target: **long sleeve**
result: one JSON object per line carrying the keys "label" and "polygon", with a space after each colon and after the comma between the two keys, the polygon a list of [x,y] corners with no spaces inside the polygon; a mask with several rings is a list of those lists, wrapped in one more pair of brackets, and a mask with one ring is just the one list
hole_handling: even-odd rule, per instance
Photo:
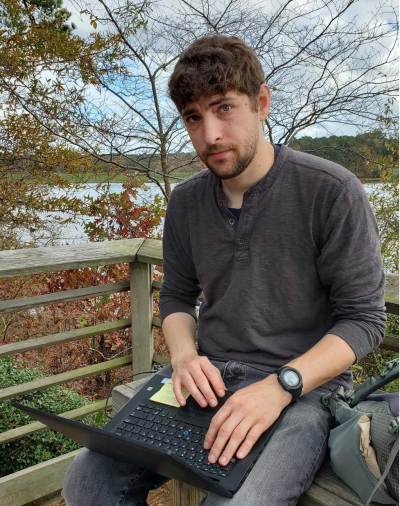
{"label": "long sleeve", "polygon": [[384,303],[384,289],[385,277],[382,267],[379,234],[376,220],[364,189],[357,177],[352,177],[345,182],[334,203],[330,212],[323,231],[321,253],[317,261],[317,267],[321,281],[329,289],[335,324],[325,333],[339,336],[351,346],[358,360],[377,347],[383,339],[387,320]]}
{"label": "long sleeve", "polygon": [[160,293],[159,309],[160,311],[161,323],[170,314],[177,312],[185,312],[191,314],[197,323],[196,308],[199,304],[198,297],[202,291],[197,278],[196,271],[190,252],[190,248],[189,244],[183,245],[178,234],[177,230],[180,230],[182,234],[186,228],[182,222],[185,218],[185,212],[181,204],[178,199],[177,187],[172,192],[168,203],[164,225],[163,238],[163,271],[164,277]]}

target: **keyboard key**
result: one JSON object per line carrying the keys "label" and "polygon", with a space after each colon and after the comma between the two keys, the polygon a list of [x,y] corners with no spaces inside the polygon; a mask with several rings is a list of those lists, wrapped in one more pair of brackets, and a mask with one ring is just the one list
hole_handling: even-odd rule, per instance
{"label": "keyboard key", "polygon": [[150,439],[154,439],[157,434],[158,433],[154,431],[150,431],[147,435],[148,438]]}
{"label": "keyboard key", "polygon": [[145,428],[149,428],[149,429],[153,427],[154,424],[148,421],[147,421],[144,426]]}
{"label": "keyboard key", "polygon": [[176,429],[169,429],[167,433],[168,435],[173,436],[174,436],[177,431]]}
{"label": "keyboard key", "polygon": [[161,427],[161,425],[159,424],[154,423],[153,426],[153,430],[155,431],[159,431],[159,430]]}
{"label": "keyboard key", "polygon": [[183,449],[180,448],[178,454],[179,457],[184,457],[188,452],[187,450]]}
{"label": "keyboard key", "polygon": [[149,422],[153,422],[155,420],[156,416],[154,415],[149,415],[147,418],[147,419]]}
{"label": "keyboard key", "polygon": [[158,441],[159,441],[163,440],[164,436],[164,434],[160,433],[158,433],[155,437],[154,439]]}
{"label": "keyboard key", "polygon": [[144,420],[138,420],[137,424],[136,425],[136,426],[141,427],[143,427],[146,423],[146,421]]}
{"label": "keyboard key", "polygon": [[178,438],[173,438],[171,441],[171,445],[175,446],[179,444],[180,443],[180,439]]}
{"label": "keyboard key", "polygon": [[130,416],[141,419],[146,419],[148,415],[147,414],[140,411],[136,411],[130,414],[132,415]]}

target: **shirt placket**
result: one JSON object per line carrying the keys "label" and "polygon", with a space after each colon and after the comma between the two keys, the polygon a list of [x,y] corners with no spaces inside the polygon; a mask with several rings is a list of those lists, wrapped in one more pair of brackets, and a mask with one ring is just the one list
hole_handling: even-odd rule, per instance
{"label": "shirt placket", "polygon": [[229,211],[226,205],[226,197],[219,194],[219,206],[223,214],[224,220],[225,223],[234,240],[235,260],[241,262],[249,262],[249,242],[252,224],[259,193],[255,192],[251,192],[250,194],[244,193],[243,202],[239,220]]}

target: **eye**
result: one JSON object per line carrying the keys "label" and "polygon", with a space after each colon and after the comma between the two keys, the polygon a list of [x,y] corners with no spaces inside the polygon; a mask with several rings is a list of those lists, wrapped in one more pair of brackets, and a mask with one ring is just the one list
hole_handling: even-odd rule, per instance
{"label": "eye", "polygon": [[190,116],[186,118],[186,122],[191,123],[193,123],[189,120],[192,118],[195,118],[199,116],[193,115],[191,116]]}

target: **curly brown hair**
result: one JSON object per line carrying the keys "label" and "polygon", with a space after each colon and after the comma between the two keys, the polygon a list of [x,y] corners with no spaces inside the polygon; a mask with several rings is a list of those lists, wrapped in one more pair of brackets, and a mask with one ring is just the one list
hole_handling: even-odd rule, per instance
{"label": "curly brown hair", "polygon": [[168,83],[169,95],[181,115],[187,104],[198,100],[202,97],[210,97],[217,94],[225,94],[230,91],[246,94],[250,99],[253,112],[258,112],[258,96],[260,92],[260,85],[265,83],[265,76],[260,63],[252,49],[242,40],[235,36],[227,36],[214,34],[205,36],[196,40],[181,54]]}

